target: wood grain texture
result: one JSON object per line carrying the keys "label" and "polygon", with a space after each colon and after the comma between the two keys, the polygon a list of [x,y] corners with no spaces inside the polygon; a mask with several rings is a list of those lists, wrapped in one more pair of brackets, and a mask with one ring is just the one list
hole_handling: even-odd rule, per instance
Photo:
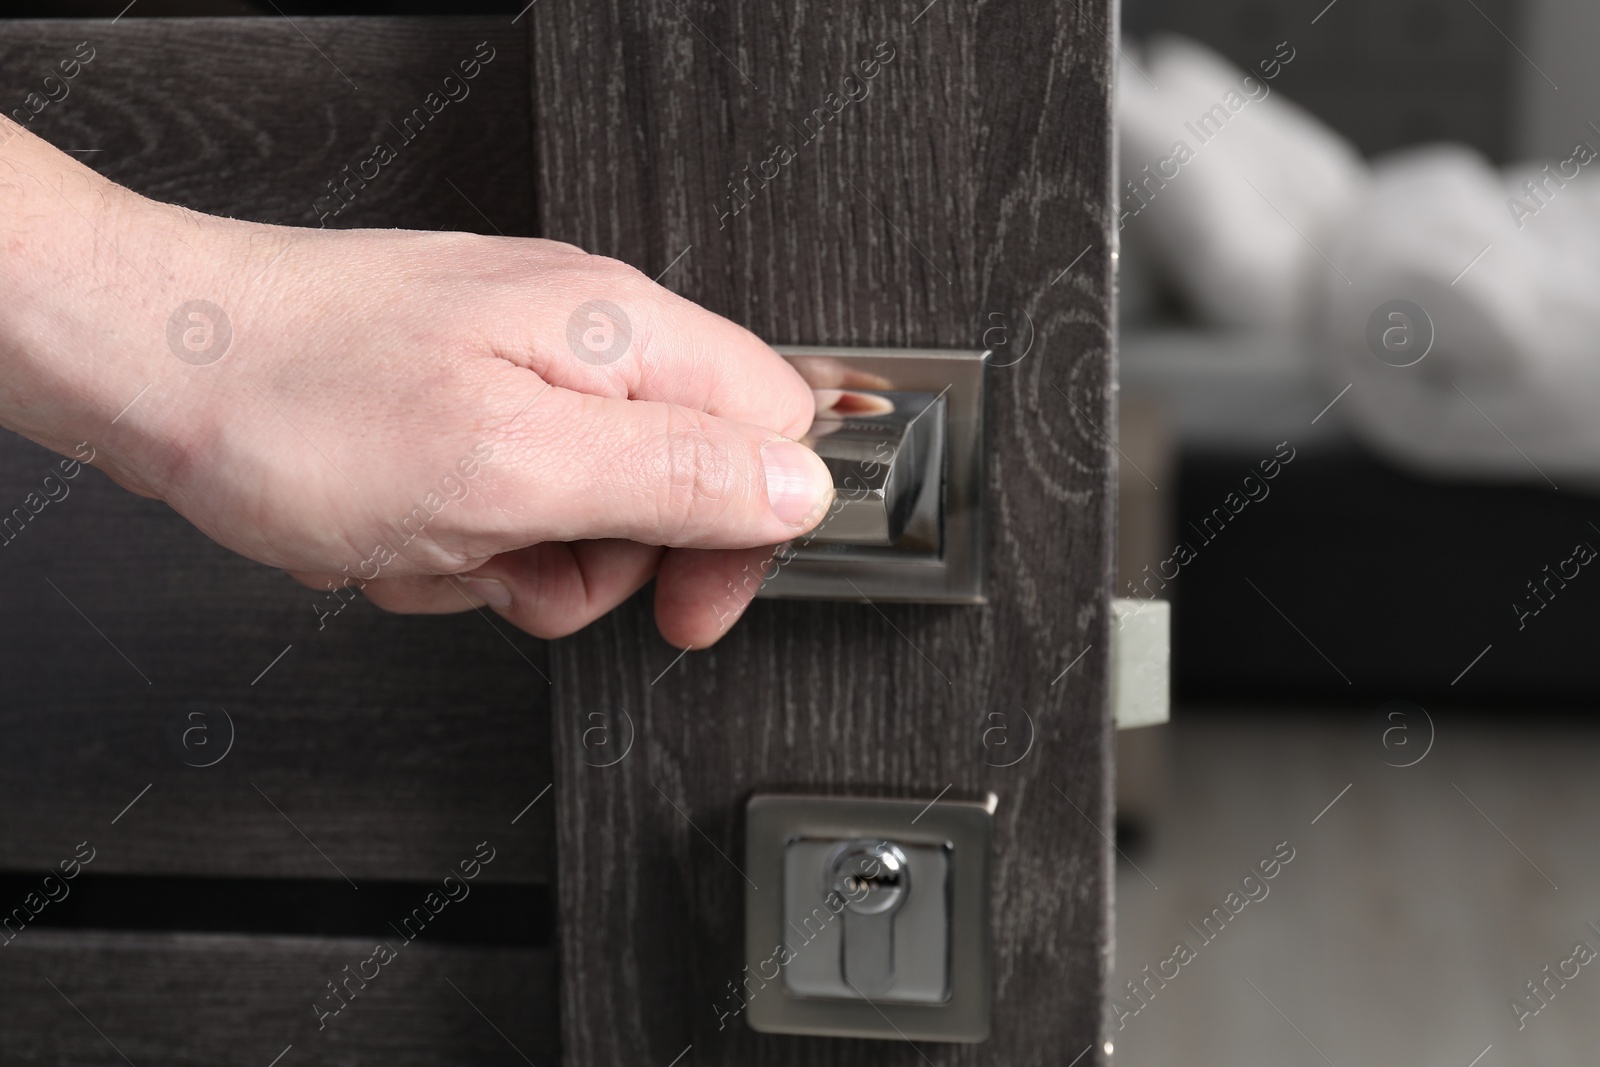
{"label": "wood grain texture", "polygon": [[[529,234],[533,225],[526,37],[506,19],[246,18],[239,19],[45,20],[0,23],[0,105],[8,115],[59,88],[44,81],[86,41],[95,56],[26,126],[113,179],[158,199],[204,211],[284,224],[317,226],[316,200],[330,195],[328,185],[388,141],[397,153],[328,225],[383,226]],[[458,102],[449,102],[407,143],[397,126],[473,54],[481,41],[495,52]]]}
{"label": "wood grain texture", "polygon": [[[360,600],[319,626],[317,593],[219,548],[163,506],[127,495],[91,470],[64,484],[68,492],[0,539],[0,805],[9,815],[0,842],[0,869],[51,868],[87,838],[103,871],[435,880],[487,837],[502,851],[486,879],[541,882],[550,871],[550,804],[511,822],[550,782],[544,646],[479,613],[441,619],[388,617]],[[499,51],[462,102],[449,105],[336,222],[490,229],[465,196],[507,232],[525,232],[532,223],[526,40],[502,20],[296,20],[240,20],[0,23],[0,103],[18,102],[84,40],[96,49],[64,98],[43,108],[32,128],[63,148],[98,148],[82,157],[138,191],[205,210],[285,223],[313,223],[308,206],[324,180],[369,151],[391,116],[414,105],[484,39]],[[0,517],[43,491],[57,458],[8,434],[0,438]],[[228,739],[227,713],[236,739],[225,760],[204,768]],[[354,92],[334,66],[362,86]]]}
{"label": "wood grain texture", "polygon": [[553,1062],[553,960],[547,951],[475,949],[405,944],[363,989],[352,980],[355,996],[319,1030],[313,1003],[337,1007],[325,983],[355,972],[375,947],[365,940],[25,932],[5,948],[6,966],[0,968],[0,1059],[9,1064],[160,1064],[184,1067],[262,1067],[272,1063],[372,1064],[418,1067],[545,1064]]}
{"label": "wood grain texture", "polygon": [[[14,816],[0,839],[0,868],[52,868],[82,839],[94,843],[101,871],[228,874],[261,877],[435,878],[490,837],[504,852],[484,877],[506,881],[543,880],[550,868],[548,810],[538,806],[513,826],[510,821],[550,782],[547,695],[538,644],[481,615],[415,618],[386,615],[359,599],[318,628],[317,593],[215,545],[162,505],[129,496],[94,470],[62,484],[70,495],[49,505],[0,548],[0,675],[6,682],[0,705],[0,805]],[[9,435],[0,439],[0,499],[19,506],[56,466],[55,456]]]}
{"label": "wood grain texture", "polygon": [[[675,662],[641,602],[554,648],[563,1043],[570,1063],[668,1063],[691,1044],[697,1065],[1033,1064],[1100,1063],[1108,940],[1110,792],[1106,606],[1111,569],[1112,287],[1109,4],[913,3],[899,9],[813,0],[789,5],[544,1],[531,13],[538,114],[538,150],[542,233],[620,258],[777,343],[993,348],[1002,322],[1020,362],[991,368],[988,390],[990,602],[982,608],[762,602],[723,643]],[[793,789],[928,798],[949,787],[951,797],[997,792],[994,1036],[982,1046],[945,1046],[764,1036],[718,1019],[742,964],[742,804],[753,790]],[[610,768],[592,767],[582,746],[589,715],[627,713],[638,731],[631,757]],[[983,742],[990,712],[1005,714],[1015,753],[1036,726],[1031,754],[1008,769]],[[895,51],[855,101],[834,107],[853,68],[887,40]],[[771,180],[752,183],[747,206],[731,214],[728,187],[748,166]],[[805,119],[824,106],[832,113],[808,141]],[[769,163],[782,142],[794,158]]]}

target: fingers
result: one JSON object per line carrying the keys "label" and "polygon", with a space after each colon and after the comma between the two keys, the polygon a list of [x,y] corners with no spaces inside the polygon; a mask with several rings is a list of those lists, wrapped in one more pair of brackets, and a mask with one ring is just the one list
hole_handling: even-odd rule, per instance
{"label": "fingers", "polygon": [[655,593],[655,613],[658,628],[668,642],[679,648],[703,649],[717,642],[745,612],[765,578],[773,574],[783,558],[781,548],[766,546],[751,549],[728,551],[675,549],[667,553],[659,568]]}
{"label": "fingers", "polygon": [[656,573],[664,548],[624,541],[608,540],[567,543],[550,542],[499,556],[466,577],[473,592],[484,595],[494,609],[518,627],[535,636],[548,639],[565,636],[579,630],[627,600]]}
{"label": "fingers", "polygon": [[[387,611],[404,614],[449,614],[486,606],[535,637],[550,639],[569,635],[604,615],[630,597],[655,574],[663,548],[619,541],[593,541],[571,544],[547,543],[498,556],[469,574],[374,579],[359,586],[369,601]],[[328,582],[320,576],[295,574],[296,579],[313,588],[325,588]]]}
{"label": "fingers", "polygon": [[290,572],[290,576],[303,585],[341,600],[352,599],[358,591],[375,605],[387,611],[400,614],[450,614],[486,606],[494,595],[494,589],[487,598],[484,589],[462,576],[420,575],[362,581],[342,575],[329,575],[306,572]]}
{"label": "fingers", "polygon": [[[540,313],[533,322],[534,343],[523,364],[558,386],[595,394],[665,402],[691,407],[724,418],[764,426],[786,437],[799,438],[809,427],[814,407],[808,386],[782,357],[744,328],[663,288],[630,266],[599,256],[562,257],[556,292],[538,299]],[[509,337],[501,350],[509,354],[518,350]]]}
{"label": "fingers", "polygon": [[482,589],[460,576],[417,575],[393,578],[380,578],[363,583],[360,588],[367,599],[383,610],[399,614],[451,614],[492,605]]}
{"label": "fingers", "polygon": [[[379,579],[361,584],[360,591],[380,609],[401,614],[447,614],[487,607],[534,637],[553,639],[570,635],[612,611],[656,576],[655,611],[657,625],[666,641],[679,648],[705,649],[719,640],[742,617],[765,578],[781,565],[781,549],[769,546],[742,550],[671,550],[621,541],[596,541],[571,544],[550,543],[499,556],[470,574]],[[335,581],[323,575],[294,574],[295,579],[314,589],[327,589]]]}
{"label": "fingers", "polygon": [[[499,556],[466,575],[383,578],[348,587],[352,596],[356,588],[381,609],[400,614],[449,614],[487,607],[529,634],[548,640],[568,636],[611,612],[656,576],[655,617],[663,638],[678,648],[703,649],[719,641],[744,614],[761,586],[786,559],[784,548],[768,546],[738,550],[665,549],[623,541],[589,541],[570,544],[548,543]],[[341,587],[338,577],[294,572],[296,581],[320,591]]]}
{"label": "fingers", "polygon": [[780,543],[810,529],[824,517],[833,497],[832,476],[813,451],[760,427],[719,418],[683,406],[594,396],[552,388],[521,428],[512,430],[493,467],[492,508],[480,510],[476,538],[489,540],[493,552],[532,543],[617,538],[673,547],[740,548]]}

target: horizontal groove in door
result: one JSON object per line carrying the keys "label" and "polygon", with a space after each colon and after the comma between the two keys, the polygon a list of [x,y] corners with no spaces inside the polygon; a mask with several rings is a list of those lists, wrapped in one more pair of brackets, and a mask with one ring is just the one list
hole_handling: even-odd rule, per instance
{"label": "horizontal groove in door", "polygon": [[354,995],[336,1017],[319,1020],[313,1004],[338,1005],[328,994],[328,983],[362,967],[373,951],[372,940],[41,931],[29,931],[0,952],[0,1063],[43,1065],[161,1064],[182,1067],[293,1067],[314,1064],[382,1064],[386,1067],[438,1067],[444,1063],[485,1067],[545,1067],[556,1062],[554,958],[548,950],[415,944],[405,947]]}
{"label": "horizontal groove in door", "polygon": [[81,873],[73,880],[36,874],[0,872],[0,943],[7,948],[36,929],[288,935],[390,939],[400,936],[431,944],[482,945],[508,948],[549,947],[551,937],[551,897],[547,886],[494,884],[457,877],[423,882],[365,880],[357,887],[338,879],[175,878]]}

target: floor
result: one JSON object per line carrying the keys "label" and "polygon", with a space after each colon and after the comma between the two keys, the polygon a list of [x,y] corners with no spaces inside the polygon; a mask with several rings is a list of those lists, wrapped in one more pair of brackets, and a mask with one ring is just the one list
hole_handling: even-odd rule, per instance
{"label": "floor", "polygon": [[[1125,1065],[1489,1067],[1593,1063],[1600,1052],[1600,965],[1586,966],[1579,942],[1599,952],[1600,888],[1599,728],[1526,710],[1474,717],[1398,704],[1346,714],[1177,712],[1172,724],[1121,734],[1119,804],[1137,832],[1126,835],[1117,881],[1116,959],[1111,984],[1122,1005],[1107,1005],[1116,1063]],[[1540,980],[1543,1006],[1525,984]],[[1127,991],[1130,980],[1142,981],[1141,998]]]}

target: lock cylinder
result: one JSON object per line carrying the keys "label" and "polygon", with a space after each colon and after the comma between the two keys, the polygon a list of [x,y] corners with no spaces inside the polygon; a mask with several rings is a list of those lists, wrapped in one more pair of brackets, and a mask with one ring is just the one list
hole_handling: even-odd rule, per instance
{"label": "lock cylinder", "polygon": [[844,899],[841,969],[845,983],[862,996],[879,996],[889,992],[894,984],[895,917],[911,891],[909,864],[903,850],[888,841],[855,841],[839,847],[828,869],[828,888]]}

